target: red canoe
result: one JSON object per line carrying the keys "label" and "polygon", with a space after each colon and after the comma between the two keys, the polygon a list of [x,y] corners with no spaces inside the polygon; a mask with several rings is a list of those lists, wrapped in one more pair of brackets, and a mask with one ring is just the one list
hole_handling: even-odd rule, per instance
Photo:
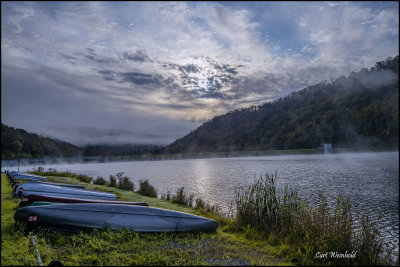
{"label": "red canoe", "polygon": [[136,202],[110,201],[106,200],[90,199],[72,198],[64,197],[59,197],[45,196],[32,194],[22,198],[21,202],[19,206],[22,207],[29,205],[36,201],[54,202],[65,203],[87,203],[108,204],[120,204],[131,205],[146,206],[150,206],[146,203]]}

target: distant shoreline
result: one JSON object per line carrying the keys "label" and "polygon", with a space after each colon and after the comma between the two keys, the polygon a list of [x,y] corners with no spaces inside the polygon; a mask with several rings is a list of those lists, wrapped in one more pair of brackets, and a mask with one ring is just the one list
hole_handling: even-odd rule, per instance
{"label": "distant shoreline", "polygon": [[[171,154],[154,154],[134,155],[112,156],[75,157],[50,158],[42,158],[20,159],[20,166],[37,165],[35,166],[50,164],[99,163],[117,162],[136,161],[147,161],[170,160],[195,159],[220,158],[250,157],[265,156],[299,155],[325,154],[323,149],[293,149],[289,150],[273,150],[251,151],[223,152],[207,152],[193,153]],[[399,152],[399,150],[380,150],[348,148],[333,148],[330,154],[351,153],[370,153]],[[14,167],[18,165],[18,160],[13,159],[11,160],[2,160],[1,163],[2,167]]]}

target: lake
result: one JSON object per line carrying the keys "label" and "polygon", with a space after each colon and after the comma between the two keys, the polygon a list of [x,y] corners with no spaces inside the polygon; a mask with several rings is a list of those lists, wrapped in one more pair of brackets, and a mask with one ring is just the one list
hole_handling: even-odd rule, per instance
{"label": "lake", "polygon": [[[195,194],[195,198],[200,197],[212,204],[218,204],[224,211],[228,211],[229,203],[233,199],[235,188],[252,184],[254,180],[262,175],[277,173],[277,184],[280,189],[287,185],[298,190],[300,197],[312,203],[318,202],[319,192],[323,193],[328,199],[329,204],[333,206],[338,195],[350,198],[353,212],[360,214],[368,214],[377,221],[386,239],[398,244],[399,240],[399,152],[381,152],[379,153],[353,153],[271,156],[173,160],[99,163],[42,165],[46,168],[54,168],[60,171],[68,170],[75,173],[81,173],[95,177],[100,176],[106,178],[119,172],[124,172],[138,187],[138,181],[146,179],[157,189],[159,196],[168,191],[174,193],[180,187],[184,187],[187,194]],[[20,171],[27,171],[32,170],[34,166],[20,166]],[[8,167],[3,169],[14,170],[18,167]]]}

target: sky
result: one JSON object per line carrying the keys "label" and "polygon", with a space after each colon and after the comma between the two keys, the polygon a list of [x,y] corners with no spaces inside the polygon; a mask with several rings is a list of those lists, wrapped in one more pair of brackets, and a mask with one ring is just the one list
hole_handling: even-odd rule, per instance
{"label": "sky", "polygon": [[282,1],[165,2],[65,1],[21,2],[1,1],[1,122],[7,125],[69,142],[76,145],[129,143],[166,145],[194,130],[207,120],[230,111],[270,102],[311,85],[324,81],[332,81],[342,75],[348,76],[350,72],[372,67],[377,62],[399,54],[399,3],[395,1],[314,2]]}

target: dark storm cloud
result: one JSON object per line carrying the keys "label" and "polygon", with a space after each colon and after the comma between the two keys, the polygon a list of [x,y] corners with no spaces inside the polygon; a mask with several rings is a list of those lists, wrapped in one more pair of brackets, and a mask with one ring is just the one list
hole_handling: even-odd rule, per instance
{"label": "dark storm cloud", "polygon": [[217,91],[218,90],[212,89],[206,90],[202,88],[195,93],[199,98],[212,98],[216,99],[227,100],[231,98],[229,97],[227,97],[227,95]]}
{"label": "dark storm cloud", "polygon": [[119,74],[124,82],[128,82],[133,84],[136,85],[149,85],[147,84],[156,85],[161,85],[162,80],[162,76],[157,74],[155,75],[148,74],[144,73],[134,72],[128,72],[124,73],[119,73]]}
{"label": "dark storm cloud", "polygon": [[119,60],[115,58],[114,58],[99,56],[95,49],[91,48],[86,48],[86,49],[89,54],[85,54],[84,56],[85,58],[98,63],[106,64],[119,63]]}
{"label": "dark storm cloud", "polygon": [[101,74],[104,80],[111,81],[116,80],[118,75],[113,71],[109,70],[101,70],[103,71],[98,71],[99,74]]}
{"label": "dark storm cloud", "polygon": [[70,60],[78,60],[78,58],[73,56],[62,53],[59,53],[60,56],[65,59]]}
{"label": "dark storm cloud", "polygon": [[[148,90],[152,88],[154,89],[158,89],[161,87],[167,90],[168,88],[174,81],[172,77],[165,77],[160,74],[153,74],[138,72],[117,72],[110,70],[102,70],[96,72],[102,75],[103,79],[111,81],[115,81],[119,83],[128,83],[133,85],[144,86],[143,89]],[[129,88],[125,88],[126,91],[129,91]],[[123,90],[125,89],[120,89]]]}
{"label": "dark storm cloud", "polygon": [[85,55],[86,58],[99,63],[120,63],[122,58],[123,59],[137,63],[152,62],[154,62],[148,55],[145,49],[141,49],[136,51],[127,51],[119,55],[119,59],[99,56],[95,49],[91,48],[86,48],[88,54]]}
{"label": "dark storm cloud", "polygon": [[141,49],[143,50],[140,50],[132,52],[124,52],[123,54],[123,58],[135,62],[143,63],[141,62],[153,62],[153,61],[148,55],[145,49]]}
{"label": "dark storm cloud", "polygon": [[93,55],[86,55],[86,58],[99,63],[106,63],[104,64],[116,63],[119,61],[111,58],[103,58],[97,57]]}
{"label": "dark storm cloud", "polygon": [[224,73],[229,73],[233,75],[239,74],[238,73],[237,68],[244,67],[241,65],[239,65],[235,67],[232,67],[228,64],[226,64],[214,62],[213,63],[214,68],[219,70],[223,72]]}

